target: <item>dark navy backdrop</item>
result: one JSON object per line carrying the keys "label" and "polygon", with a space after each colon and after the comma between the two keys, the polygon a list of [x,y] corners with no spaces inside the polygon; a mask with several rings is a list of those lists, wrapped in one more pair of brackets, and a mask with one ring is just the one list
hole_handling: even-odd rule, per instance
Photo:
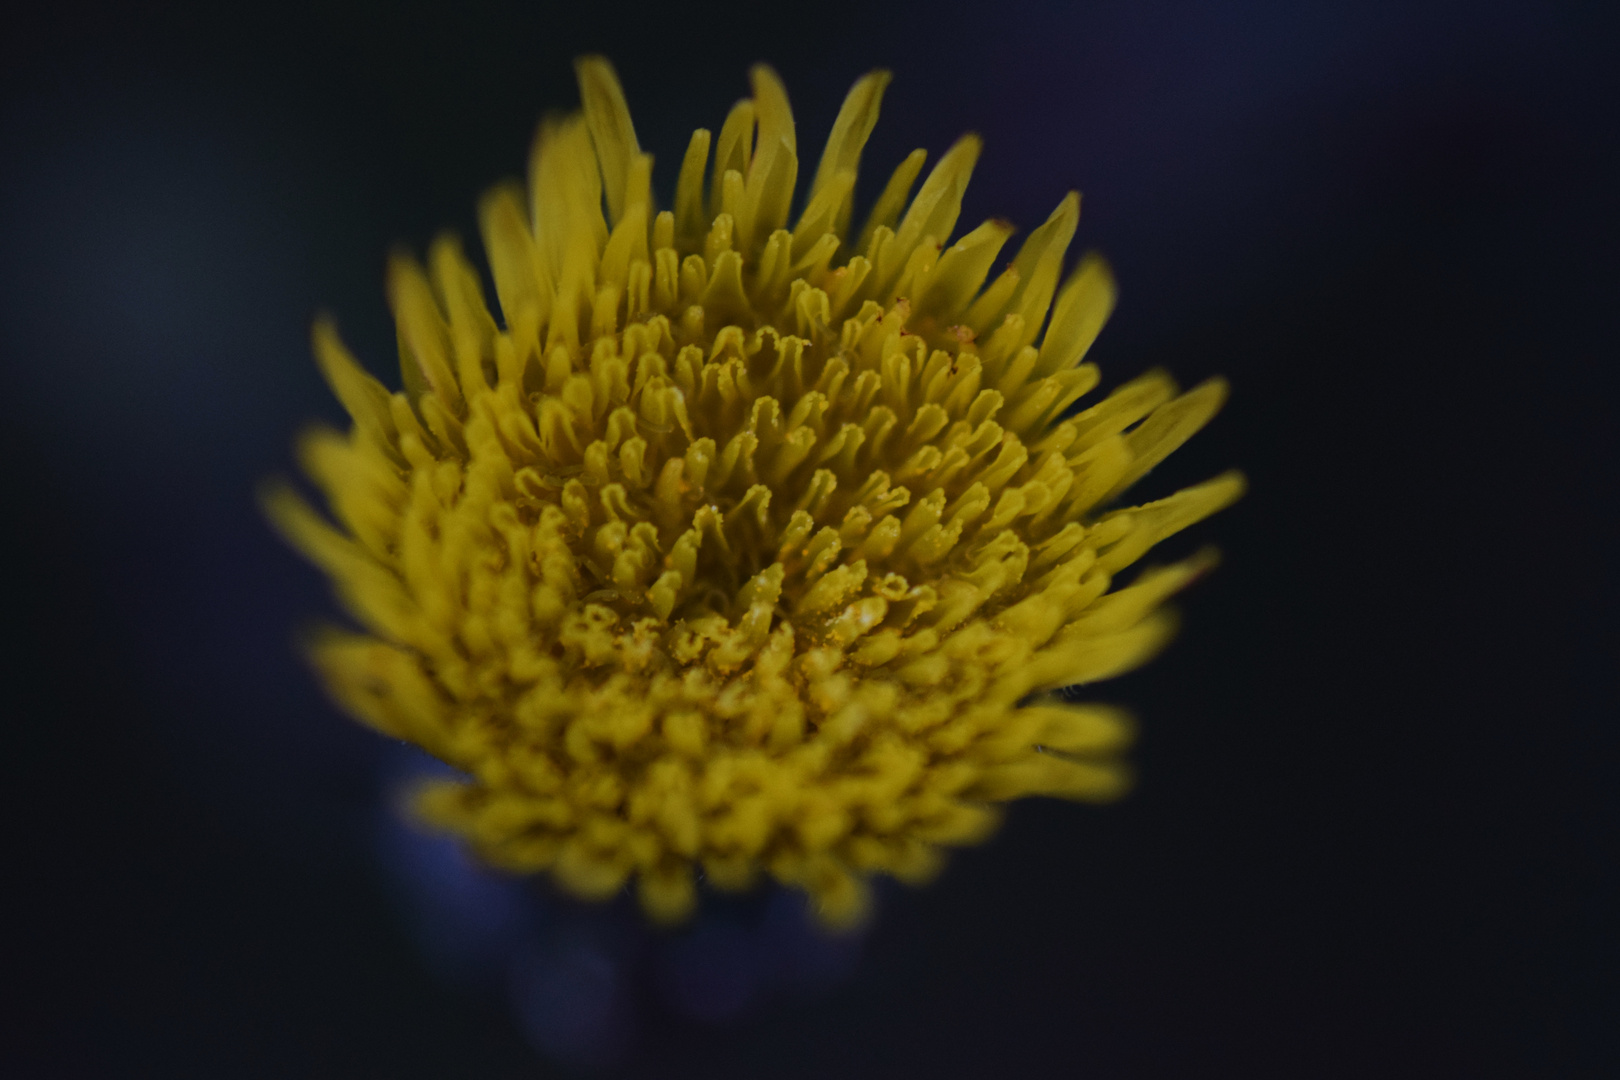
{"label": "dark navy backdrop", "polygon": [[[549,996],[584,1002],[626,952],[655,957],[595,1037],[624,1040],[616,1068],[642,1077],[1603,1075],[1614,1051],[1616,762],[1612,365],[1614,86],[1598,4],[1155,2],[737,6],[280,4],[228,15],[212,6],[55,4],[9,20],[0,48],[0,472],[6,906],[1,1060],[23,1077],[529,1076],[602,1062],[533,1018]],[[290,439],[303,422],[340,419],[307,354],[308,320],[328,308],[374,371],[394,371],[380,268],[396,240],[422,247],[442,225],[472,235],[476,195],[521,168],[538,114],[574,104],[570,58],[592,49],[614,59],[666,193],[691,127],[717,125],[757,58],[775,63],[793,95],[802,145],[818,146],[850,81],[874,65],[896,71],[862,189],[915,145],[937,154],[966,128],[987,138],[963,224],[996,214],[1032,228],[1071,186],[1085,192],[1079,242],[1114,261],[1123,299],[1096,352],[1110,383],[1162,364],[1189,383],[1225,371],[1235,390],[1226,414],[1143,485],[1150,496],[1237,464],[1252,477],[1248,499],[1171,547],[1219,542],[1228,561],[1185,599],[1186,631],[1167,657],[1098,693],[1142,715],[1139,791],[1113,808],[1031,802],[927,891],[890,891],[854,970],[813,989],[736,998],[744,939],[787,957],[771,900],[682,940],[634,940],[556,905],[512,916],[500,891],[387,829],[383,792],[400,759],[326,705],[291,647],[297,627],[332,610],[323,582],[267,532],[252,501],[260,477],[291,470]],[[492,950],[551,948],[505,987],[457,968]],[[463,912],[456,940],[422,938],[423,911]],[[502,938],[514,917],[570,927],[566,948],[540,932]]]}

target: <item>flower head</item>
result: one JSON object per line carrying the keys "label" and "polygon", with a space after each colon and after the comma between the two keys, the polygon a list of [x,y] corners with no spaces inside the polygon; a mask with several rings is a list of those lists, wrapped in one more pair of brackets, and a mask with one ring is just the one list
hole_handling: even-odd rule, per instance
{"label": "flower head", "polygon": [[1073,704],[1053,691],[1110,677],[1149,659],[1173,629],[1162,602],[1208,565],[1209,556],[1146,572],[1112,592],[1113,580],[1159,540],[1231,503],[1243,486],[1234,473],[1130,509],[1103,509],[1215,414],[1226,392],[1218,379],[1180,395],[1168,375],[1151,372],[1071,416],[1100,376],[1083,358],[1113,307],[1114,285],[1103,262],[1087,257],[1059,287],[1079,200],[1071,192],[999,275],[984,284],[1013,227],[992,219],[950,243],[980,141],[970,134],[951,147],[911,195],[926,155],[916,150],[895,171],[858,233],[851,233],[855,173],[889,74],[858,80],[839,113],[797,219],[790,221],[800,162],[794,122],[777,75],[761,66],[718,134],[695,131],[681,166],[672,210],[656,211],[649,169],[612,67],[593,57],[578,64],[584,112],[541,125],[527,189],[500,186],[483,200],[479,221],[503,321],[491,316],[476,273],[452,238],[434,243],[425,268],[400,255],[388,267],[405,390],[392,394],[359,367],[326,321],[314,329],[316,359],[354,421],[348,435],[317,429],[301,441],[304,466],[327,496],[335,526],[283,488],[267,499],[278,527],[331,577],[361,632],[327,630],[312,643],[313,658],[338,703],[377,730],[417,744],[466,774],[422,789],[417,808],[498,867],[549,872],[576,895],[605,898],[632,878],[650,915],[678,920],[693,907],[697,871],[715,888],[745,888],[761,871],[808,891],[831,924],[858,918],[871,872],[920,881],[938,868],[941,847],[983,839],[1005,800],[1036,794],[1105,801],[1123,791],[1128,719],[1112,707]]}

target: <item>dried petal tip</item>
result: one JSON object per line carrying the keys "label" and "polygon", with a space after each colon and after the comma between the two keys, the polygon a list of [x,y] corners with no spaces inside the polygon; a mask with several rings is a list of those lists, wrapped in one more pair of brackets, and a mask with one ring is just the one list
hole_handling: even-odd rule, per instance
{"label": "dried petal tip", "polygon": [[1125,791],[1129,717],[1050,692],[1114,676],[1149,659],[1174,630],[1164,601],[1214,564],[1208,553],[1113,584],[1158,541],[1231,503],[1243,488],[1235,473],[1134,508],[1111,505],[1220,409],[1227,384],[1215,379],[1185,393],[1156,371],[1075,412],[1100,375],[1083,359],[1114,306],[1113,277],[1092,255],[1061,281],[1080,206],[1071,192],[1000,273],[992,273],[1014,228],[998,219],[953,236],[981,141],[966,135],[922,179],[922,150],[900,164],[851,243],[855,179],[890,73],[863,76],[841,108],[794,221],[800,147],[788,99],[775,72],[761,65],[717,136],[697,131],[680,166],[672,210],[659,212],[622,88],[606,59],[578,61],[583,113],[541,125],[527,190],[502,185],[483,199],[478,215],[501,321],[455,240],[436,241],[425,266],[401,253],[387,267],[404,391],[391,393],[359,366],[325,318],[313,328],[316,361],[354,422],[348,435],[315,429],[300,442],[304,467],[329,500],[330,523],[285,487],[267,490],[265,509],[286,537],[331,576],[359,630],[318,634],[309,649],[335,701],[376,730],[420,745],[466,775],[422,786],[413,804],[423,821],[461,836],[491,864],[520,874],[546,871],[577,896],[602,899],[633,883],[650,918],[678,923],[695,908],[698,884],[744,889],[763,873],[807,891],[825,923],[844,926],[865,917],[873,872],[920,884],[939,870],[943,847],[978,842],[996,827],[1002,801],[1032,795],[1106,801]]}

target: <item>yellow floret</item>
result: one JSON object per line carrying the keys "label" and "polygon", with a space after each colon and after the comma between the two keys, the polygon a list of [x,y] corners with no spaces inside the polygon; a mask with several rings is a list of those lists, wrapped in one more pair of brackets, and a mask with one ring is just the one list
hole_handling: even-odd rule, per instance
{"label": "yellow floret", "polygon": [[717,889],[746,888],[762,873],[807,890],[830,925],[860,918],[870,873],[926,881],[947,847],[984,839],[1004,801],[1033,794],[1106,801],[1125,790],[1129,717],[1107,706],[1068,704],[1051,691],[1116,675],[1146,661],[1173,632],[1163,601],[1211,564],[1207,554],[1109,589],[1154,543],[1233,502],[1244,482],[1231,473],[1140,508],[1103,508],[1210,419],[1227,393],[1219,379],[1180,395],[1168,375],[1153,371],[1071,417],[1068,408],[1099,381],[1084,357],[1114,305],[1112,276],[1092,257],[1059,286],[1080,203],[1072,192],[987,287],[1011,226],[992,220],[950,243],[980,140],[962,138],[910,196],[926,156],[919,149],[899,166],[853,244],[849,243],[855,174],[889,76],[881,71],[857,81],[839,114],[797,220],[789,223],[799,166],[793,118],[779,80],[763,66],[719,133],[695,132],[679,171],[673,211],[655,211],[650,171],[612,67],[591,57],[578,64],[584,112],[541,125],[528,189],[497,187],[479,215],[503,326],[491,315],[476,271],[449,237],[434,243],[425,266],[397,256],[388,271],[405,390],[392,394],[361,368],[326,321],[315,326],[315,357],[354,422],[348,435],[315,430],[302,441],[304,468],[326,494],[335,525],[280,487],[266,501],[275,523],[332,578],[359,631],[327,630],[312,655],[337,703],[376,730],[419,745],[466,775],[424,785],[415,802],[424,820],[462,836],[490,863],[520,873],[546,872],[582,898],[610,897],[632,879],[650,917],[675,922],[693,909],[697,874]]}

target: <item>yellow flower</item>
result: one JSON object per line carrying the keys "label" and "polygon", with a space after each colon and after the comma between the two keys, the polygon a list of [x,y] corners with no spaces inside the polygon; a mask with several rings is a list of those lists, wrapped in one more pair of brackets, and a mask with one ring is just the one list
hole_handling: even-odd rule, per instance
{"label": "yellow flower", "polygon": [[612,67],[590,57],[578,64],[584,112],[541,125],[527,190],[500,186],[481,202],[480,226],[505,328],[489,313],[476,272],[450,237],[433,244],[426,269],[399,255],[387,275],[406,389],[392,394],[360,368],[325,321],[313,333],[318,364],[355,422],[348,435],[318,429],[301,440],[303,466],[328,497],[336,527],[283,487],[266,497],[278,528],[329,575],[362,633],[330,629],[312,643],[313,659],[340,706],[383,733],[415,743],[467,774],[420,790],[417,810],[503,869],[545,871],[579,897],[607,898],[633,877],[646,912],[668,922],[693,909],[697,871],[715,889],[746,888],[760,872],[807,890],[830,925],[860,918],[871,872],[919,882],[938,869],[941,846],[975,843],[995,828],[1000,802],[1032,794],[1105,801],[1123,792],[1129,719],[1113,707],[1070,704],[1052,691],[1113,676],[1146,661],[1173,632],[1163,600],[1210,565],[1208,554],[1110,586],[1156,542],[1234,501],[1244,482],[1232,473],[1140,507],[1103,509],[1214,415],[1227,391],[1219,379],[1182,394],[1158,371],[1061,420],[1100,377],[1083,358],[1113,307],[1114,287],[1105,264],[1089,257],[1058,287],[1080,202],[1071,192],[987,288],[984,283],[1013,227],[991,219],[948,246],[981,140],[962,137],[909,196],[926,158],[918,149],[896,169],[858,234],[850,233],[855,173],[889,74],[862,77],[844,101],[796,222],[789,227],[799,165],[794,122],[779,78],[763,65],[719,132],[695,131],[680,169],[672,210],[655,211],[649,168]]}

